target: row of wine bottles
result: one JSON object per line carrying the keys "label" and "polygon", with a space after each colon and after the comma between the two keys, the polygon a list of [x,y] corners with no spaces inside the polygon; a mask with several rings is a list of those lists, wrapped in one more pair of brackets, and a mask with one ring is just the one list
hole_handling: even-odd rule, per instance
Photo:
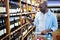
{"label": "row of wine bottles", "polygon": [[[9,13],[20,13],[20,8],[17,2],[9,1]],[[6,13],[6,6],[4,1],[0,1],[0,13]]]}
{"label": "row of wine bottles", "polygon": [[16,17],[10,17],[10,30],[13,31],[19,27],[20,27],[20,23],[21,25],[19,15],[18,17],[14,16]]}
{"label": "row of wine bottles", "polygon": [[[19,27],[20,27],[20,23],[21,25],[19,16],[14,16],[16,17],[10,17],[9,21],[10,19],[10,30],[11,32],[15,30]],[[1,38],[6,35],[6,28],[4,18],[0,18],[0,34]],[[24,36],[27,32],[27,31],[31,29],[32,27],[32,25],[30,24],[27,25],[22,28],[22,35]],[[21,37],[16,38],[19,39]],[[10,40],[16,39],[14,38]],[[14,35],[13,33],[11,36]],[[23,16],[22,16],[23,18],[25,17]],[[16,32],[14,33],[19,33],[17,32]],[[28,30],[27,29],[28,26]],[[26,19],[25,18],[25,20],[26,20]],[[24,22],[24,21],[23,20],[23,22]]]}
{"label": "row of wine bottles", "polygon": [[1,38],[6,35],[6,29],[5,22],[3,18],[0,18],[0,38]]}
{"label": "row of wine bottles", "polygon": [[[13,29],[18,29],[16,28],[20,27],[20,21],[19,17],[10,17],[10,30],[13,31],[15,30]],[[0,18],[0,36],[4,35],[6,32],[6,27],[4,18]]]}
{"label": "row of wine bottles", "polygon": [[[14,33],[10,35],[10,40],[21,40],[21,37],[20,30],[19,30]],[[9,40],[9,36],[8,36],[3,40]]]}
{"label": "row of wine bottles", "polygon": [[21,38],[20,30],[17,31],[11,35],[11,40],[20,40]]}
{"label": "row of wine bottles", "polygon": [[[20,13],[22,11],[22,13],[25,13],[27,11],[26,6],[26,4],[22,4],[22,7],[21,5],[22,9],[21,9],[17,1],[16,3],[14,0],[9,0],[9,13]],[[4,1],[0,1],[0,13],[6,13],[6,6]],[[28,12],[32,12],[30,11],[34,12],[35,11],[35,7],[33,5],[31,8],[30,4],[27,8],[28,8]],[[23,1],[24,1],[25,0],[23,0]],[[21,11],[20,12],[20,10],[21,10]]]}
{"label": "row of wine bottles", "polygon": [[27,35],[27,40],[35,40],[34,36],[35,38],[35,36],[32,32],[34,31],[30,32],[28,36]]}
{"label": "row of wine bottles", "polygon": [[[21,23],[20,22],[20,17],[18,16],[13,16],[15,17],[10,17],[9,21],[10,19],[10,30],[11,32],[18,28],[18,26],[19,28]],[[1,36],[6,33],[6,29],[5,20],[3,19],[6,19],[1,17],[0,20],[0,36]],[[26,16],[22,16],[22,23],[25,24],[26,23],[26,19],[24,17]],[[33,26],[31,24],[28,24],[28,29],[29,29]],[[25,30],[26,32],[28,31],[26,30],[25,29],[26,29],[26,27],[21,28],[23,29],[23,33],[24,31]],[[25,33],[22,34],[24,35]]]}

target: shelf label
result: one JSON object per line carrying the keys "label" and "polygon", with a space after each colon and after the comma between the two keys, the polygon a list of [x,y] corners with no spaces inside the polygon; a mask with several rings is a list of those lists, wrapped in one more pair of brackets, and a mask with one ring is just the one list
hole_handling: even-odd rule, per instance
{"label": "shelf label", "polygon": [[18,26],[18,22],[14,24],[16,25],[14,26]]}
{"label": "shelf label", "polygon": [[11,26],[10,24],[10,29],[14,28],[14,24],[12,24]]}

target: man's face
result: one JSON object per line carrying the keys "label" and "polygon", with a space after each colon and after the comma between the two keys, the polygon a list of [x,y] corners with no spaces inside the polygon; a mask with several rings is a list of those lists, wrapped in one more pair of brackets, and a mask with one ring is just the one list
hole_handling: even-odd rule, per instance
{"label": "man's face", "polygon": [[41,12],[45,12],[46,8],[47,8],[46,5],[47,4],[41,4],[39,7]]}

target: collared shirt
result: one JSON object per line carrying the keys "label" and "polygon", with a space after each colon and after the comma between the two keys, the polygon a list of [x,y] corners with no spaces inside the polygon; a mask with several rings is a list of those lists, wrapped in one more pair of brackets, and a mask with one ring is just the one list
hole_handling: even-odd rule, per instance
{"label": "collared shirt", "polygon": [[58,24],[57,19],[54,13],[52,13],[49,9],[48,12],[44,14],[41,12],[37,12],[37,13],[34,20],[34,24],[36,28],[35,30],[36,32],[40,32],[45,30],[52,29],[54,31],[56,31],[58,27]]}

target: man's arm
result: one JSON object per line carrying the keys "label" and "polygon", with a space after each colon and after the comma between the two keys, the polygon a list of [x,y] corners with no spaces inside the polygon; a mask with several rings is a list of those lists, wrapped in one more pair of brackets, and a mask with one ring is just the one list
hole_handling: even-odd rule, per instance
{"label": "man's arm", "polygon": [[52,21],[52,25],[50,29],[42,31],[41,34],[47,34],[45,33],[56,31],[58,28],[58,24],[57,19],[55,15],[54,14],[51,18],[53,19],[51,19]]}
{"label": "man's arm", "polygon": [[56,18],[55,14],[52,18],[52,25],[51,30],[55,31],[59,28],[58,27],[57,16]]}

